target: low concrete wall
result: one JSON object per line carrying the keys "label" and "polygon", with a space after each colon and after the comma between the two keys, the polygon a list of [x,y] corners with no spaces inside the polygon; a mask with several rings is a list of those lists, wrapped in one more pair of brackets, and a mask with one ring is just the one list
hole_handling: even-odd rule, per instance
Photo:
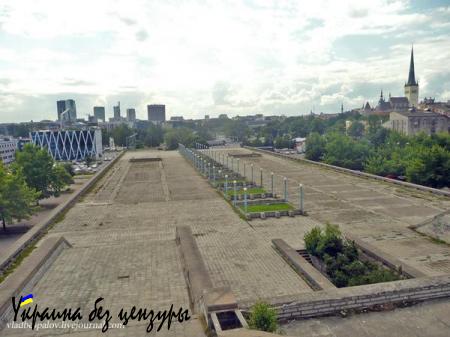
{"label": "low concrete wall", "polygon": [[257,151],[282,158],[294,161],[305,162],[316,165],[324,167],[329,169],[346,173],[353,175],[382,181],[399,185],[410,188],[445,196],[450,197],[450,192],[433,188],[415,184],[401,181],[367,173],[363,172],[340,167],[310,160],[302,158],[294,158],[287,155],[282,154],[266,150],[258,149],[253,147],[243,146],[246,148],[253,151]]}
{"label": "low concrete wall", "polygon": [[196,312],[202,312],[202,300],[204,292],[213,288],[213,285],[194,237],[193,236],[190,227],[186,226],[176,226],[176,241],[179,246],[183,265],[183,269],[185,276],[189,292],[192,307],[193,307]]}
{"label": "low concrete wall", "polygon": [[314,290],[337,289],[331,281],[330,281],[317,270],[307,261],[282,239],[273,239],[272,242],[275,248],[280,254],[288,263],[311,287]]}
{"label": "low concrete wall", "polygon": [[57,237],[51,237],[44,240],[40,245],[14,272],[6,278],[4,282],[0,284],[0,331],[13,316],[13,312],[11,298],[15,296],[17,301],[20,296],[29,294],[61,252],[64,249],[72,247],[62,236]]}
{"label": "low concrete wall", "polygon": [[98,172],[79,190],[72,195],[67,201],[55,208],[46,220],[34,226],[17,240],[8,251],[5,255],[0,258],[0,274],[2,274],[5,270],[16,258],[21,252],[33,242],[39,239],[44,234],[46,229],[50,225],[64,212],[74,205],[82,195],[88,191],[122,156],[125,152],[122,152],[108,164],[104,166],[102,170]]}
{"label": "low concrete wall", "polygon": [[142,162],[158,162],[163,160],[159,157],[142,157],[140,158],[133,158],[129,159],[129,162],[137,162],[135,163]]}
{"label": "low concrete wall", "polygon": [[296,319],[316,317],[338,313],[343,310],[358,310],[367,309],[379,305],[395,304],[407,302],[416,302],[450,297],[450,274],[445,276],[417,279],[413,279],[368,285],[343,288],[335,290],[321,291],[313,293],[307,293],[300,295],[298,300],[283,304],[281,303],[277,306],[279,321],[286,321]]}
{"label": "low concrete wall", "polygon": [[426,277],[426,274],[411,266],[386,253],[372,245],[348,233],[344,233],[344,236],[349,240],[354,242],[357,247],[366,255],[375,260],[380,262],[386,266],[396,271],[409,278],[415,278]]}

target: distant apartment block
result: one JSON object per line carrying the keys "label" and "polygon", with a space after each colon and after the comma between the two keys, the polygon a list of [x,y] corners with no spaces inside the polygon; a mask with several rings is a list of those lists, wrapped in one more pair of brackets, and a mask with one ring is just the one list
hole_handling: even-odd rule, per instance
{"label": "distant apartment block", "polygon": [[165,106],[166,105],[153,104],[155,105],[147,105],[148,119],[150,121],[155,124],[159,124],[164,122],[166,121]]}
{"label": "distant apartment block", "polygon": [[0,136],[0,157],[2,161],[5,165],[9,164],[14,161],[15,157],[15,153],[17,149],[17,140],[12,137],[6,136]]}
{"label": "distant apartment block", "polygon": [[128,108],[126,111],[126,118],[128,122],[132,122],[136,121],[136,112],[134,108]]}
{"label": "distant apartment block", "polygon": [[431,135],[440,132],[450,132],[450,118],[444,115],[432,112],[426,111],[412,110],[414,111],[391,112],[389,121],[384,124],[385,127],[407,135],[414,135],[421,132]]}
{"label": "distant apartment block", "polygon": [[93,110],[94,114],[94,117],[98,120],[96,121],[100,121],[100,120],[104,122],[106,121],[105,111],[105,107],[101,106],[94,106]]}
{"label": "distant apartment block", "polygon": [[119,101],[117,106],[113,106],[113,112],[114,120],[120,120],[121,118],[120,107],[120,103]]}
{"label": "distant apartment block", "polygon": [[57,116],[59,121],[72,122],[76,122],[77,117],[75,100],[71,99],[66,99],[68,100],[58,100],[57,103]]}
{"label": "distant apartment block", "polygon": [[56,160],[61,161],[70,161],[74,160],[79,161],[84,160],[86,157],[91,156],[98,159],[103,155],[101,130],[97,128],[94,129],[78,130],[64,130],[52,131],[48,130],[34,131],[30,133],[32,143],[48,150],[49,154]]}

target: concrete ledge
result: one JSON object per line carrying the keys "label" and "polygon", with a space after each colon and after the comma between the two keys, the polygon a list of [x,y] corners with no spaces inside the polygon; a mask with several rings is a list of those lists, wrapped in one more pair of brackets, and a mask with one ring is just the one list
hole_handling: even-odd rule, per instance
{"label": "concrete ledge", "polygon": [[[252,330],[241,328],[243,329],[236,329],[229,331],[224,331],[219,333],[217,337],[276,337],[281,335],[277,334],[266,332],[256,330]],[[284,337],[290,337],[288,336],[284,335],[286,336]]]}
{"label": "concrete ledge", "polygon": [[[424,301],[450,297],[450,275],[430,277],[415,279],[411,279],[382,283],[342,288],[331,290],[323,290],[311,293],[304,293],[294,296],[289,296],[277,298],[268,298],[264,300],[271,303],[273,307],[277,309],[279,320],[283,322],[295,319],[299,319],[324,316],[329,315],[336,314],[343,310],[356,310],[369,309],[384,305],[392,306],[398,304],[410,303],[411,304]],[[240,303],[241,308],[249,309],[253,303]]]}
{"label": "concrete ledge", "polygon": [[31,292],[33,288],[39,281],[64,248],[69,248],[72,246],[61,236],[58,237],[52,237],[45,239],[33,253],[22,262],[13,273],[6,278],[0,285],[0,328],[1,330],[11,318],[13,314],[11,299],[13,297],[18,297],[21,295],[25,295]]}
{"label": "concrete ledge", "polygon": [[261,154],[252,152],[253,153],[248,154],[244,153],[234,153],[236,154],[230,153],[229,155],[230,157],[239,158],[246,158],[257,157],[261,157]]}
{"label": "concrete ledge", "polygon": [[278,157],[294,161],[304,162],[323,167],[333,170],[338,171],[365,178],[369,178],[395,184],[431,193],[445,196],[450,197],[450,192],[433,188],[411,183],[401,181],[371,174],[363,172],[340,167],[310,160],[302,158],[294,158],[287,155],[276,153],[271,151],[254,148],[255,147],[243,146],[246,148],[253,151],[256,151]]}
{"label": "concrete ledge", "polygon": [[194,237],[189,226],[176,226],[176,241],[179,246],[183,265],[183,269],[187,284],[192,306],[196,312],[202,312],[202,300],[204,292],[213,288],[213,285]]}
{"label": "concrete ledge", "polygon": [[371,244],[364,241],[348,233],[344,233],[344,235],[348,240],[353,241],[358,248],[366,255],[380,262],[386,266],[398,272],[401,271],[401,274],[409,278],[417,278],[426,277],[426,274],[411,266],[384,252]]}
{"label": "concrete ledge", "polygon": [[337,289],[335,285],[324,276],[317,270],[307,261],[294,249],[290,246],[282,239],[273,239],[272,242],[274,247],[287,262],[311,287],[314,290]]}
{"label": "concrete ledge", "polygon": [[0,257],[0,273],[3,273],[6,268],[12,263],[21,252],[33,242],[37,240],[44,235],[46,229],[50,225],[64,212],[73,206],[83,194],[85,194],[103,176],[122,156],[125,152],[122,152],[108,164],[104,166],[102,170],[98,172],[79,190],[70,197],[67,201],[55,208],[47,219],[41,223],[34,226],[14,243],[4,256]]}
{"label": "concrete ledge", "polygon": [[257,212],[253,212],[245,213],[239,206],[238,208],[239,212],[245,216],[247,220],[255,219],[259,218],[264,219],[270,217],[280,218],[282,216],[288,216],[292,217],[296,215],[306,215],[306,213],[298,209],[291,210],[273,211]]}
{"label": "concrete ledge", "polygon": [[143,157],[141,158],[133,158],[129,159],[129,162],[158,162],[163,160],[159,157]]}

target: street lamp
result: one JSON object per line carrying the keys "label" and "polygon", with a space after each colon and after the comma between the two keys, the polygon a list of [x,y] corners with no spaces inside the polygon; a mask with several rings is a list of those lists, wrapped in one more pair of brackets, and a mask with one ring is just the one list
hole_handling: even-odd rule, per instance
{"label": "street lamp", "polygon": [[233,206],[236,206],[237,195],[237,191],[236,187],[237,181],[235,180],[233,181],[234,189],[234,193]]}
{"label": "street lamp", "polygon": [[243,188],[244,194],[244,205],[245,213],[247,213],[247,188],[245,187]]}

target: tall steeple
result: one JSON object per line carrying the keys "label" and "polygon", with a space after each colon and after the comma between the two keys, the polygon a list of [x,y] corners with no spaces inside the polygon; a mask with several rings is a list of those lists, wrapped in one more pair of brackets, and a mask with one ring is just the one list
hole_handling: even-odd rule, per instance
{"label": "tall steeple", "polygon": [[410,63],[408,80],[407,85],[417,85],[417,83],[415,79],[414,61],[414,55],[413,48],[412,46],[411,52],[411,56]]}
{"label": "tall steeple", "polygon": [[409,70],[408,81],[405,85],[405,95],[408,99],[410,108],[411,107],[417,107],[418,105],[419,99],[419,86],[417,81],[416,80],[415,76],[414,57],[413,48],[412,46],[411,51],[410,65]]}

